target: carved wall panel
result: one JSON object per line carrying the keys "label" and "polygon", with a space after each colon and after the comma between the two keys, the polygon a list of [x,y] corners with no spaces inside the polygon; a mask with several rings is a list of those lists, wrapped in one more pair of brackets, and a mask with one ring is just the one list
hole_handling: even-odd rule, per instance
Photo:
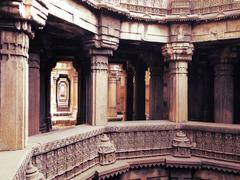
{"label": "carved wall panel", "polygon": [[[117,162],[123,160],[136,159],[126,168],[130,169],[133,168],[159,166],[173,167],[177,168],[181,167],[190,168],[196,167],[201,168],[216,169],[219,171],[225,171],[233,173],[239,173],[238,169],[240,160],[240,131],[238,127],[231,126],[227,127],[224,125],[214,123],[197,123],[193,122],[178,124],[165,121],[147,121],[149,122],[111,123],[104,128],[89,127],[90,129],[75,135],[62,139],[54,140],[43,143],[34,148],[32,154],[28,154],[30,158],[32,156],[33,165],[37,167],[39,172],[43,174],[46,179],[65,179],[74,177],[94,167],[97,169],[99,164],[99,155],[98,148],[100,144],[100,139],[104,132],[109,138],[108,144],[113,144],[116,149]],[[176,138],[176,133],[180,130],[186,132],[187,138],[191,146],[186,147],[191,149],[191,156],[179,158],[176,162],[173,152],[173,139]],[[25,165],[17,173],[19,177],[24,177]],[[200,159],[193,164],[187,164],[195,159]],[[118,174],[114,170],[111,175]],[[107,172],[110,173],[105,177],[110,177],[111,172]],[[82,128],[76,127],[78,131]],[[51,135],[46,135],[51,139]],[[30,161],[27,158],[26,163]],[[105,142],[101,145],[105,146]],[[57,135],[53,134],[54,138]]]}

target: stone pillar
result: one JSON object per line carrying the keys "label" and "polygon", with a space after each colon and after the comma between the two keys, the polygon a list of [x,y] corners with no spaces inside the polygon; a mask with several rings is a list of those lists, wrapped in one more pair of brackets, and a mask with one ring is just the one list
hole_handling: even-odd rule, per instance
{"label": "stone pillar", "polygon": [[0,12],[1,16],[0,21],[0,83],[0,150],[17,150],[25,148],[27,142],[28,130],[28,92],[29,88],[28,73],[29,71],[28,60],[29,38],[33,38],[34,36],[31,23],[34,21],[34,29],[45,26],[48,10],[47,6],[44,1],[40,3],[36,0],[37,8],[33,8],[32,3],[24,3],[18,0],[6,0],[0,2]]}
{"label": "stone pillar", "polygon": [[163,115],[164,111],[163,106],[163,66],[160,65],[150,66],[150,118],[148,119],[153,120],[158,120],[163,119]]}
{"label": "stone pillar", "polygon": [[111,68],[114,67],[110,65],[109,67],[108,80],[108,118],[112,119],[117,118],[117,76],[116,72]]}
{"label": "stone pillar", "polygon": [[192,60],[193,49],[193,45],[190,43],[170,43],[172,44],[168,44],[163,47],[163,55],[165,56],[165,60],[169,62],[169,89],[168,87],[169,93],[169,120],[175,122],[186,122],[188,119],[188,81],[187,74],[188,62]]}
{"label": "stone pillar", "polygon": [[108,89],[108,57],[112,54],[112,50],[95,49],[91,49],[90,52],[90,59],[91,65],[90,70],[91,72],[89,85],[90,89],[90,96],[91,100],[90,101],[89,118],[90,122],[88,122],[92,125],[105,125],[107,122],[107,117]]}
{"label": "stone pillar", "polygon": [[1,49],[0,53],[1,57],[0,66],[1,71],[0,88],[0,111],[1,109],[0,118],[0,150],[12,150],[23,149],[26,145],[27,138],[28,134],[28,57],[29,39],[28,35],[22,32],[10,31],[4,30],[0,30],[1,36]]}
{"label": "stone pillar", "polygon": [[0,2],[0,12],[1,16],[0,21],[0,83],[0,150],[17,150],[25,148],[27,142],[28,130],[28,118],[29,114],[28,107],[28,95],[29,87],[28,74],[29,70],[28,61],[29,39],[34,37],[31,24],[34,20],[34,30],[45,25],[48,12],[47,5],[43,2],[40,3],[36,0],[37,8],[33,8],[32,3],[24,3],[18,0],[6,0]]}
{"label": "stone pillar", "polygon": [[220,59],[215,59],[214,68],[214,116],[215,122],[220,123],[225,123],[232,124],[234,120],[234,81],[233,74],[234,64],[233,64],[237,55],[236,52],[234,52],[226,48],[222,50],[221,51],[220,56],[217,57]]}
{"label": "stone pillar", "polygon": [[78,107],[77,124],[82,124],[87,122],[88,121],[87,114],[88,116],[87,112],[88,108],[89,100],[90,93],[88,89],[89,88],[88,84],[89,82],[88,78],[89,80],[90,69],[88,68],[90,68],[86,61],[80,61],[82,62],[78,69]]}
{"label": "stone pillar", "polygon": [[33,135],[38,134],[40,129],[39,125],[40,119],[40,56],[37,54],[31,54],[33,53],[29,54],[29,125],[29,136]]}
{"label": "stone pillar", "polygon": [[73,74],[73,97],[71,97],[71,99],[73,102],[73,114],[72,112],[73,117],[75,120],[75,125],[77,121],[78,107],[78,74],[77,72]]}
{"label": "stone pillar", "polygon": [[134,88],[133,79],[134,74],[132,70],[133,69],[128,68],[127,70],[127,74],[126,81],[127,81],[126,86],[126,97],[127,95],[126,102],[126,120],[132,120],[133,118],[133,86]]}
{"label": "stone pillar", "polygon": [[134,115],[134,119],[137,120],[144,120],[146,118],[145,113],[145,75],[146,67],[143,63],[139,63],[135,68],[135,91],[134,98],[135,96],[134,103],[134,111],[135,109]]}

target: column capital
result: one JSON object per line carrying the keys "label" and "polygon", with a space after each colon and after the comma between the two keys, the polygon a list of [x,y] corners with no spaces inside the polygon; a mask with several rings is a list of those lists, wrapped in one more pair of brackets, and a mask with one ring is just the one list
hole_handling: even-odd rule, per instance
{"label": "column capital", "polygon": [[165,61],[190,61],[192,60],[193,50],[194,52],[194,47],[192,43],[186,42],[182,42],[184,43],[169,43],[162,47],[162,53],[165,58]]}
{"label": "column capital", "polygon": [[33,26],[40,29],[41,29],[45,26],[48,14],[48,4],[46,1],[40,0],[6,0],[2,2],[0,2],[0,13],[1,17],[0,24],[1,29],[8,30],[20,31],[26,33],[31,38],[35,37],[33,32],[32,27]]}
{"label": "column capital", "polygon": [[85,50],[87,50],[90,55],[93,52],[112,52],[108,55],[112,55],[113,51],[116,50],[117,50],[119,42],[119,38],[106,35],[100,35],[94,34],[96,35],[86,36],[84,39],[84,46]]}

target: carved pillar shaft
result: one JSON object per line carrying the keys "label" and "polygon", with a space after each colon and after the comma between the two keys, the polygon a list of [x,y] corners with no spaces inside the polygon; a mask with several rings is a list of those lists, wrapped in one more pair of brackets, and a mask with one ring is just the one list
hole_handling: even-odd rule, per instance
{"label": "carved pillar shaft", "polygon": [[170,62],[169,67],[169,81],[170,99],[169,116],[170,121],[181,122],[187,121],[188,117],[188,81],[187,74],[188,62],[179,62],[173,61],[175,62]]}
{"label": "carved pillar shaft", "polygon": [[28,59],[29,37],[25,33],[17,32],[6,31],[2,30],[0,33],[1,44],[0,49],[0,57],[1,55],[0,66],[1,71],[0,78],[0,111],[1,109],[0,118],[0,150],[12,150],[23,149],[26,144],[28,133]]}
{"label": "carved pillar shaft", "polygon": [[187,76],[188,60],[189,62],[192,58],[193,50],[193,45],[190,43],[170,43],[172,44],[167,44],[163,49],[163,55],[165,56],[165,60],[169,62],[168,80],[169,102],[169,119],[170,121],[179,122],[184,122],[188,120],[188,80]]}
{"label": "carved pillar shaft", "polygon": [[29,57],[29,135],[34,135],[39,133],[39,129],[40,129],[39,125],[40,119],[40,58],[38,54],[30,54]]}
{"label": "carved pillar shaft", "polygon": [[156,67],[152,66],[151,68],[150,66],[150,119],[159,119],[157,120],[163,119],[163,81],[163,67]]}
{"label": "carved pillar shaft", "polygon": [[227,123],[231,124],[233,123],[234,109],[234,90],[233,69],[233,64],[225,63],[220,63],[214,65],[214,93],[214,114],[215,122],[220,123]]}
{"label": "carved pillar shaft", "polygon": [[108,92],[108,58],[109,54],[113,54],[111,50],[94,50],[90,53],[91,57],[91,66],[90,85],[90,93],[91,91],[90,99],[91,97],[90,104],[90,109],[89,113],[90,117],[90,121],[89,123],[93,125],[105,125],[107,122],[107,112]]}
{"label": "carved pillar shaft", "polygon": [[108,117],[111,118],[117,117],[117,78],[115,74],[111,74],[110,72],[108,79]]}

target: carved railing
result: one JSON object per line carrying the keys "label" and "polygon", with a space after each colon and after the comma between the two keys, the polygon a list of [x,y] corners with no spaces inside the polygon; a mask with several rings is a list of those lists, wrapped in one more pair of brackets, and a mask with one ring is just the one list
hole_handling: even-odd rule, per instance
{"label": "carved railing", "polygon": [[200,123],[190,123],[181,125],[181,129],[187,132],[187,135],[196,146],[192,148],[192,155],[205,158],[220,160],[239,163],[240,161],[240,130],[239,126],[235,127],[230,125],[225,125],[227,126],[222,125],[214,126],[214,124]]}
{"label": "carved railing", "polygon": [[[162,157],[161,165],[173,167],[181,167],[192,168],[192,167],[216,169],[232,172],[239,172],[240,168],[240,125],[224,125],[212,123],[201,123],[191,122],[180,124],[173,123],[168,121],[140,121],[138,122],[128,122],[124,123],[118,122],[109,123],[106,127],[79,126],[65,131],[55,132],[29,138],[31,142],[37,143],[30,155],[33,165],[37,167],[40,172],[48,179],[60,178],[65,179],[69,179],[89,170],[98,168],[100,163],[98,148],[101,137],[105,134],[110,138],[111,142],[115,145],[117,161],[141,158],[148,158],[147,163],[150,164],[149,158],[153,160],[153,164],[158,164],[158,157]],[[189,165],[184,163],[188,160],[183,157],[181,162],[178,161],[176,166],[173,160],[167,161],[167,157],[173,157],[174,153],[173,140],[180,131],[185,132],[191,144],[191,154],[195,159],[198,158],[197,163]],[[14,179],[24,178],[26,172],[23,166]],[[223,163],[232,163],[230,167]],[[126,168],[130,168],[129,164]],[[91,176],[95,176],[94,172]]]}
{"label": "carved railing", "polygon": [[119,7],[123,9],[126,9],[131,12],[149,15],[156,15],[160,16],[167,15],[188,15],[193,14],[202,15],[216,13],[221,13],[226,11],[230,11],[239,10],[240,8],[240,1],[238,0],[100,0],[97,2],[103,2],[107,4],[113,5],[117,8]]}
{"label": "carved railing", "polygon": [[155,15],[166,15],[168,12],[168,2],[165,0],[121,0],[120,5],[123,8],[127,9],[131,12],[135,12],[139,13]]}
{"label": "carved railing", "polygon": [[221,13],[226,11],[230,11],[239,10],[240,8],[240,1],[238,0],[192,0],[192,13],[195,14],[202,14],[202,15],[206,14],[217,13]]}

